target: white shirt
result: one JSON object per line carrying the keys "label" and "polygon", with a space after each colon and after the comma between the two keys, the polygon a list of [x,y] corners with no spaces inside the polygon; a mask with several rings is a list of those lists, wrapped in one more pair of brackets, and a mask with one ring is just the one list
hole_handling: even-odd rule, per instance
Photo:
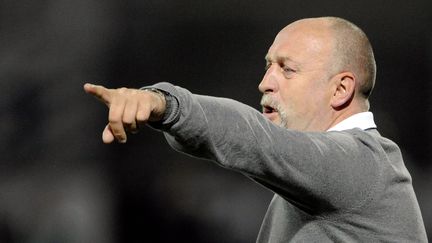
{"label": "white shirt", "polygon": [[372,112],[362,112],[353,115],[342,121],[337,124],[326,131],[339,131],[351,129],[355,128],[359,128],[363,130],[364,130],[377,127],[374,121],[373,115]]}

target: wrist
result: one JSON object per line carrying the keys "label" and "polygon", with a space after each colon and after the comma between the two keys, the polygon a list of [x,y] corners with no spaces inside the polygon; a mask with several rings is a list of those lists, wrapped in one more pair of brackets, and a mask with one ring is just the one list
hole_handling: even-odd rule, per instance
{"label": "wrist", "polygon": [[153,128],[160,130],[167,130],[180,119],[180,107],[179,96],[175,87],[171,83],[161,82],[163,83],[158,83],[152,86],[148,86],[140,88],[141,90],[150,89],[150,90],[155,89],[163,94],[165,99],[165,109],[163,112],[163,116],[160,120],[154,121],[149,121],[149,125]]}
{"label": "wrist", "polygon": [[151,93],[153,107],[152,108],[151,114],[148,121],[152,122],[161,121],[164,117],[164,116],[166,109],[167,104],[166,100],[166,96],[163,91],[159,90],[155,88],[145,88],[141,90]]}

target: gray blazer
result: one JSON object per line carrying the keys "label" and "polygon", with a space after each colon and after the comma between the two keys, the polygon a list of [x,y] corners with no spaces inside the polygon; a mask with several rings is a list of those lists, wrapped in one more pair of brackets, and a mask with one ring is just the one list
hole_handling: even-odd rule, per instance
{"label": "gray blazer", "polygon": [[376,129],[364,130],[356,129],[328,132],[302,132],[290,130],[274,125],[255,109],[233,100],[192,94],[185,89],[166,83],[161,83],[151,86],[166,93],[167,103],[167,111],[162,122],[149,124],[155,128],[163,131],[169,144],[175,149],[193,156],[212,160],[224,167],[244,174],[273,191],[275,195],[270,204],[256,242],[427,242],[426,232],[417,200],[411,182],[411,177],[404,164],[400,150],[395,143],[381,136]]}

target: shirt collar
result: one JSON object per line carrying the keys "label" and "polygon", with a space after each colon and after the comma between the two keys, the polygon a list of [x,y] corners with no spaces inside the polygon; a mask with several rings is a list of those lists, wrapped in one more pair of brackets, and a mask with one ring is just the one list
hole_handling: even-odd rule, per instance
{"label": "shirt collar", "polygon": [[363,130],[364,130],[377,127],[375,123],[374,124],[374,120],[372,112],[362,112],[353,115],[340,122],[334,126],[327,130],[328,131],[339,131],[351,129],[355,128],[359,128]]}

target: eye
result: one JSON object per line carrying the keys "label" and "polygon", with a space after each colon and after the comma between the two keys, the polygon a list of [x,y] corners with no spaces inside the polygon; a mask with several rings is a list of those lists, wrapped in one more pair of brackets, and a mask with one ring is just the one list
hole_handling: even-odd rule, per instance
{"label": "eye", "polygon": [[295,70],[291,68],[287,67],[283,67],[283,71],[286,73],[291,73],[295,72]]}
{"label": "eye", "polygon": [[282,68],[284,76],[287,78],[292,78],[295,74],[296,72],[297,71],[292,68],[285,66],[282,67]]}

